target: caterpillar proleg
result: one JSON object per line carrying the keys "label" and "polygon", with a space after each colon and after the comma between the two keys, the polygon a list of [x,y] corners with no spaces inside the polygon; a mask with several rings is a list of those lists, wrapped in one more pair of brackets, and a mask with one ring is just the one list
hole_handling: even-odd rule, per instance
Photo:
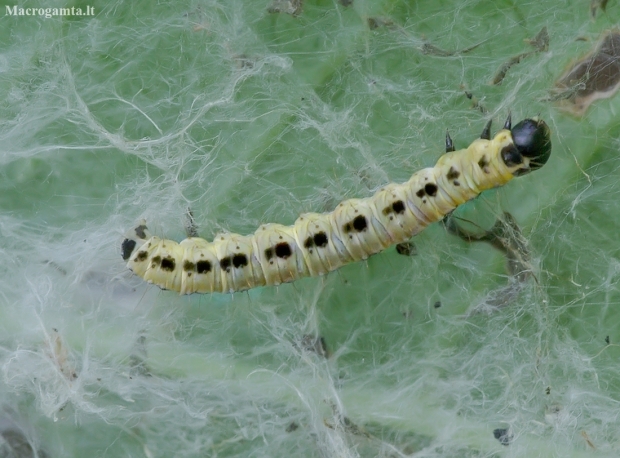
{"label": "caterpillar proleg", "polygon": [[131,270],[149,283],[184,294],[241,291],[265,285],[277,285],[304,277],[322,275],[349,263],[366,259],[394,244],[405,242],[430,224],[441,219],[457,207],[489,189],[504,185],[514,177],[523,175],[544,165],[551,155],[550,131],[545,122],[536,118],[523,120],[513,127],[509,116],[503,129],[490,139],[490,123],[483,129],[482,136],[465,149],[455,151],[450,136],[446,136],[446,154],[440,157],[435,166],[417,171],[406,183],[386,185],[370,198],[345,200],[331,213],[303,213],[291,227],[273,223],[261,225],[254,234],[246,236],[232,233],[218,234],[212,242],[196,237],[189,237],[180,243],[151,236],[144,221],[128,233],[121,246],[122,256]]}

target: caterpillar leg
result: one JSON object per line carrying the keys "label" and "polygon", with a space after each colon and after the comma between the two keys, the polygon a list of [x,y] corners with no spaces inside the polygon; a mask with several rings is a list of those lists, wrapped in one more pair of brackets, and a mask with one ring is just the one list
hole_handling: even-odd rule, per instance
{"label": "caterpillar leg", "polygon": [[395,247],[397,253],[404,256],[415,256],[417,253],[417,249],[415,245],[412,241],[405,241],[407,242],[402,242],[397,244]]}

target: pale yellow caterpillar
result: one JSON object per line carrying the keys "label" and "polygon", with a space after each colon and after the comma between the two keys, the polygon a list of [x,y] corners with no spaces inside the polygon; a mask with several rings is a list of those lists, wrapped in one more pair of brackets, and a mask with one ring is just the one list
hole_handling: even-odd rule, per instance
{"label": "pale yellow caterpillar", "polygon": [[254,234],[246,236],[232,233],[218,234],[212,242],[192,236],[179,243],[150,235],[144,221],[131,231],[122,243],[122,256],[131,270],[149,283],[184,294],[241,291],[264,285],[277,285],[304,277],[322,275],[349,263],[366,259],[392,245],[407,241],[428,225],[439,220],[463,203],[472,199],[485,190],[504,185],[514,177],[523,175],[544,165],[551,155],[550,131],[544,121],[537,119],[525,119],[512,128],[509,116],[502,130],[490,139],[490,121],[479,138],[466,149],[455,151],[450,136],[446,135],[446,154],[440,157],[435,166],[417,171],[406,183],[386,185],[370,198],[345,200],[331,213],[303,213],[291,227],[273,223],[261,225]]}

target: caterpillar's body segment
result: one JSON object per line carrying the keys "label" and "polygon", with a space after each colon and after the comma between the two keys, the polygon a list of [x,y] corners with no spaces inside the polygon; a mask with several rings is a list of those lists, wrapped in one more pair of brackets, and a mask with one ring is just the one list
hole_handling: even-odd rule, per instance
{"label": "caterpillar's body segment", "polygon": [[230,233],[218,234],[212,243],[198,237],[190,237],[179,243],[150,235],[144,222],[129,233],[122,244],[122,255],[130,269],[149,283],[184,294],[241,291],[264,285],[277,285],[308,276],[323,275],[351,262],[362,260],[391,246],[406,241],[430,224],[439,220],[458,206],[472,199],[485,190],[504,185],[514,177],[525,174],[544,165],[551,154],[550,132],[543,120],[525,119],[511,129],[510,117],[502,130],[490,139],[489,124],[481,136],[466,149],[453,151],[452,141],[447,135],[446,146],[448,152],[441,157],[435,166],[418,171],[406,183],[386,185],[370,198],[345,200],[331,213],[303,213],[291,227],[273,223],[261,225],[254,234],[246,236]]}

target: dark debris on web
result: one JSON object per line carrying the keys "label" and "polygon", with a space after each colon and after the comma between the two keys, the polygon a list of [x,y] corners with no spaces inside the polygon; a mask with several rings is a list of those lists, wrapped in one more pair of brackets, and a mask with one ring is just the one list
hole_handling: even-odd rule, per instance
{"label": "dark debris on web", "polygon": [[595,100],[612,97],[617,91],[620,86],[620,30],[605,31],[597,44],[595,50],[573,64],[557,81],[550,100],[559,101],[566,110],[581,117]]}
{"label": "dark debris on web", "polygon": [[490,84],[497,85],[501,84],[510,69],[514,66],[518,64],[524,59],[530,56],[541,52],[545,52],[548,50],[550,38],[546,26],[544,26],[533,39],[525,39],[525,42],[535,49],[525,52],[523,52],[511,57],[499,67]]}

